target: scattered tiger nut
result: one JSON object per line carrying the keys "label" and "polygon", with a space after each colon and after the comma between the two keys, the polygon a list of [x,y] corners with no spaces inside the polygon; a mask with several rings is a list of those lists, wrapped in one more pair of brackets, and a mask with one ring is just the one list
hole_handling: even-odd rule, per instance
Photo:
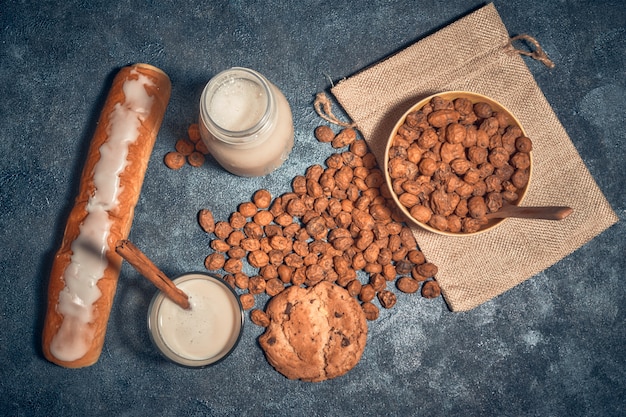
{"label": "scattered tiger nut", "polygon": [[387,281],[383,276],[383,275],[379,273],[375,273],[370,276],[369,284],[371,285],[374,290],[374,291],[379,292],[386,288]]}
{"label": "scattered tiger nut", "polygon": [[228,285],[229,286],[234,289],[235,288],[234,277],[232,274],[227,274],[222,277],[222,278]]}
{"label": "scattered tiger nut", "polygon": [[184,155],[178,152],[173,151],[167,153],[164,158],[164,162],[167,167],[173,170],[177,170],[181,168],[185,165],[186,159]]}
{"label": "scattered tiger nut", "polygon": [[405,293],[413,293],[417,292],[420,286],[420,282],[410,277],[405,276],[398,279],[396,283],[397,288],[401,291]]}
{"label": "scattered tiger nut", "polygon": [[224,262],[223,269],[227,272],[233,274],[241,271],[243,267],[243,264],[240,258],[229,258]]}
{"label": "scattered tiger nut", "polygon": [[260,268],[269,264],[269,257],[266,252],[259,249],[248,253],[247,259],[250,265],[256,268]]}
{"label": "scattered tiger nut", "polygon": [[199,141],[195,143],[195,147],[196,151],[197,151],[204,155],[209,155],[210,153],[207,146],[206,145],[203,141],[199,140]]}
{"label": "scattered tiger nut", "polygon": [[242,240],[246,238],[245,234],[240,230],[236,229],[229,234],[229,235],[226,240],[227,243],[233,247],[239,246]]}
{"label": "scattered tiger nut", "polygon": [[371,284],[366,284],[364,285],[363,285],[359,294],[359,299],[363,302],[367,302],[371,301],[375,298],[376,294],[376,291]]}
{"label": "scattered tiger nut", "polygon": [[284,283],[288,283],[290,282],[294,272],[294,268],[290,267],[285,264],[280,264],[277,268],[278,276],[279,274],[279,279]]}
{"label": "scattered tiger nut", "polygon": [[273,265],[271,263],[263,267],[259,268],[259,275],[261,276],[267,281],[278,277],[278,274],[277,267]]}
{"label": "scattered tiger nut", "polygon": [[224,256],[220,253],[214,252],[206,257],[205,260],[204,265],[207,270],[213,271],[221,269],[225,265],[225,260]]}
{"label": "scattered tiger nut", "polygon": [[230,234],[233,230],[233,228],[228,222],[224,221],[217,221],[219,222],[215,223],[214,233],[217,238],[225,240]]}
{"label": "scattered tiger nut", "polygon": [[360,294],[362,287],[362,283],[357,279],[352,279],[346,286],[346,288],[350,295],[354,297],[358,296]]}
{"label": "scattered tiger nut", "polygon": [[352,128],[344,128],[333,138],[331,143],[334,148],[341,148],[349,145],[353,143],[356,139],[356,131]]}
{"label": "scattered tiger nut", "polygon": [[306,279],[305,273],[305,269],[304,267],[300,267],[295,269],[293,274],[291,278],[291,282],[293,286],[294,285],[298,286],[304,284],[304,283]]}
{"label": "scattered tiger nut", "polygon": [[435,277],[438,271],[438,267],[434,264],[430,262],[426,262],[416,267],[418,273],[426,277]]}
{"label": "scattered tiger nut", "polygon": [[241,305],[244,310],[249,310],[254,307],[255,301],[254,297],[252,294],[248,293],[244,293],[239,296],[239,298]]}
{"label": "scattered tiger nut", "polygon": [[292,244],[289,239],[283,236],[277,235],[270,237],[270,246],[274,249],[279,251],[283,251],[287,250],[290,246],[290,244]]}
{"label": "scattered tiger nut", "polygon": [[266,210],[259,210],[253,217],[253,222],[261,226],[265,226],[270,224],[273,221],[274,217],[271,212],[270,212]]}
{"label": "scattered tiger nut", "polygon": [[323,280],[325,276],[325,272],[323,268],[318,264],[314,263],[307,266],[305,272],[306,279],[309,286],[312,286]]}
{"label": "scattered tiger nut", "polygon": [[383,290],[378,292],[377,296],[380,303],[383,307],[388,309],[393,307],[396,303],[397,299],[396,295],[390,291],[386,290]]}
{"label": "scattered tiger nut", "polygon": [[260,209],[270,208],[269,207],[272,199],[271,195],[269,191],[264,189],[260,189],[262,190],[257,190],[254,194],[252,200],[256,206]]}
{"label": "scattered tiger nut", "polygon": [[195,143],[199,141],[200,141],[201,137],[200,135],[199,124],[197,123],[191,123],[188,127],[187,132],[189,140],[190,140]]}
{"label": "scattered tiger nut", "polygon": [[210,244],[211,248],[217,252],[226,253],[231,247],[230,245],[223,240],[219,239],[214,239],[216,240],[212,240]]}
{"label": "scattered tiger nut", "polygon": [[248,238],[258,240],[262,238],[264,234],[264,232],[263,227],[256,223],[252,222],[248,222],[244,227],[243,229],[245,234]]}
{"label": "scattered tiger nut", "polygon": [[248,291],[252,294],[259,294],[264,292],[266,288],[266,281],[260,276],[252,276],[254,277],[250,277],[248,284]]}
{"label": "scattered tiger nut", "polygon": [[422,251],[417,249],[416,249],[409,251],[407,255],[408,260],[414,264],[419,265],[425,263],[426,260],[424,255]]}
{"label": "scattered tiger nut", "polygon": [[278,294],[284,290],[284,284],[282,280],[278,278],[273,278],[268,280],[267,279],[265,291],[270,297],[274,296]]}
{"label": "scattered tiger nut", "polygon": [[286,209],[287,213],[288,213],[292,216],[299,217],[303,216],[306,213],[307,209],[303,201],[299,199],[293,199],[288,202]]}
{"label": "scattered tiger nut", "polygon": [[250,252],[260,250],[261,245],[259,240],[255,238],[246,238],[241,240],[240,244],[241,248],[248,252]]}
{"label": "scattered tiger nut", "polygon": [[248,289],[249,283],[249,279],[250,279],[248,275],[242,272],[238,272],[234,274],[233,273],[234,278],[234,282],[236,287],[242,289]]}
{"label": "scattered tiger nut", "polygon": [[194,167],[199,167],[203,165],[205,161],[205,157],[202,153],[197,151],[194,151],[187,156],[187,160],[190,165]]}
{"label": "scattered tiger nut", "polygon": [[239,229],[244,227],[247,222],[247,221],[246,217],[241,214],[240,212],[236,211],[230,214],[229,222],[230,226],[234,229]]}
{"label": "scattered tiger nut", "polygon": [[330,127],[325,125],[322,125],[317,127],[314,131],[314,135],[319,142],[328,143],[332,142],[335,136],[334,132]]}
{"label": "scattered tiger nut", "polygon": [[372,321],[376,320],[379,316],[379,310],[377,306],[370,302],[364,302],[361,306],[365,314],[366,319],[370,321]]}
{"label": "scattered tiger nut", "polygon": [[258,207],[252,202],[244,202],[239,205],[238,210],[244,217],[249,218],[253,217],[256,213],[258,209]]}
{"label": "scattered tiger nut", "polygon": [[195,144],[191,141],[187,139],[180,139],[176,142],[175,147],[176,151],[185,156],[187,156],[191,154],[195,149]]}
{"label": "scattered tiger nut", "polygon": [[428,277],[422,274],[418,271],[417,266],[410,271],[411,276],[415,281],[420,282],[426,281],[428,278]]}
{"label": "scattered tiger nut", "polygon": [[413,267],[412,263],[406,260],[401,260],[396,263],[396,272],[400,275],[405,275],[410,273]]}
{"label": "scattered tiger nut", "polygon": [[423,297],[428,298],[436,298],[440,296],[441,292],[440,288],[437,282],[433,280],[429,280],[431,281],[426,281],[422,286],[422,288],[421,293]]}
{"label": "scattered tiger nut", "polygon": [[210,210],[206,209],[201,209],[198,214],[198,221],[201,227],[205,232],[209,233],[213,233],[215,229],[215,222],[213,214]]}
{"label": "scattered tiger nut", "polygon": [[350,144],[350,151],[354,154],[361,157],[364,157],[369,151],[367,143],[363,140],[357,140]]}
{"label": "scattered tiger nut", "polygon": [[397,275],[396,269],[394,265],[390,263],[391,264],[384,265],[382,269],[382,274],[387,281],[392,281],[396,279]]}
{"label": "scattered tiger nut", "polygon": [[263,311],[259,309],[253,309],[250,313],[250,317],[252,322],[257,325],[261,327],[268,327],[270,324],[270,319],[268,315]]}

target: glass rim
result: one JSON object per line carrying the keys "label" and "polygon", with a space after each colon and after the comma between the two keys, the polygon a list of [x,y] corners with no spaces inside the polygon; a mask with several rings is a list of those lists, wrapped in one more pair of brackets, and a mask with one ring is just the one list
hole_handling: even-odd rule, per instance
{"label": "glass rim", "polygon": [[[200,112],[201,118],[205,125],[218,134],[220,140],[234,144],[245,143],[247,138],[259,133],[267,124],[271,117],[274,111],[274,97],[269,83],[263,75],[251,69],[242,67],[232,67],[220,72],[210,79],[202,91],[200,102]],[[213,94],[228,81],[239,78],[253,81],[263,88],[266,95],[266,107],[263,115],[254,125],[247,129],[241,130],[232,130],[226,129],[219,125],[211,116],[207,104],[208,97]]]}

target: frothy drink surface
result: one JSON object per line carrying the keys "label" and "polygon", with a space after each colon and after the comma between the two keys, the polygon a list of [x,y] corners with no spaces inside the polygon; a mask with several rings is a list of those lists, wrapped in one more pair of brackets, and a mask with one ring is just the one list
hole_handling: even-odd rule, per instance
{"label": "frothy drink surface", "polygon": [[246,130],[254,126],[263,116],[267,107],[267,96],[260,85],[252,81],[241,78],[236,78],[220,86],[212,97],[208,106],[209,114],[216,124],[224,129],[232,131],[241,131]]}
{"label": "frothy drink surface", "polygon": [[161,306],[158,321],[159,330],[164,341],[168,347],[182,357],[193,360],[201,360],[213,357],[221,353],[237,335],[237,307],[231,300],[232,295],[222,286],[204,279],[195,279],[179,283],[177,286],[188,295],[191,306],[191,310],[184,310],[168,299],[164,300]]}

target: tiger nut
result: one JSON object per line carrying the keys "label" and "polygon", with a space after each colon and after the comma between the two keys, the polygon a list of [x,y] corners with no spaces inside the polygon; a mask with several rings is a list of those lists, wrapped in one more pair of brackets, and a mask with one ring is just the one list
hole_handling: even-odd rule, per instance
{"label": "tiger nut", "polygon": [[206,269],[208,270],[212,270],[212,271],[221,269],[224,265],[225,264],[225,260],[224,256],[220,253],[214,252],[206,257],[205,260],[204,264]]}
{"label": "tiger nut", "polygon": [[322,125],[315,128],[314,132],[314,136],[316,137],[318,141],[325,143],[330,143],[334,139],[335,135],[334,131],[328,126],[324,125]]}
{"label": "tiger nut", "polygon": [[397,299],[395,294],[390,291],[386,290],[381,290],[383,291],[378,292],[377,296],[380,303],[383,307],[388,309],[393,307],[396,303]]}
{"label": "tiger nut", "polygon": [[263,311],[259,309],[255,309],[250,312],[251,321],[255,324],[262,327],[268,327],[270,324],[270,319],[268,315]]}
{"label": "tiger nut", "polygon": [[261,250],[254,250],[248,254],[247,258],[250,265],[256,268],[260,268],[269,264],[269,257],[267,253]]}
{"label": "tiger nut", "polygon": [[370,302],[364,302],[361,306],[365,314],[366,319],[370,321],[372,321],[376,320],[379,316],[379,310],[377,306]]}
{"label": "tiger nut", "polygon": [[429,280],[431,281],[426,281],[422,286],[422,288],[421,293],[423,297],[428,298],[436,298],[440,296],[441,292],[440,288],[437,282],[433,280]]}
{"label": "tiger nut", "polygon": [[248,284],[248,291],[252,294],[259,294],[264,292],[266,288],[266,281],[260,276],[252,276],[254,277],[250,277]]}
{"label": "tiger nut", "polygon": [[460,115],[458,111],[450,109],[443,109],[441,110],[437,110],[433,112],[428,115],[428,122],[433,126],[439,128],[444,127],[451,123],[458,122]]}
{"label": "tiger nut", "polygon": [[252,200],[259,209],[262,209],[269,208],[272,199],[271,195],[269,191],[264,189],[260,189],[255,192],[253,196]]}
{"label": "tiger nut", "polygon": [[255,304],[255,300],[253,295],[249,293],[244,293],[246,294],[241,294],[239,297],[240,302],[244,310],[248,310],[252,308]]}
{"label": "tiger nut", "polygon": [[198,220],[201,227],[205,232],[209,233],[213,233],[215,229],[215,222],[214,217],[211,211],[207,209],[201,209],[198,214]]}
{"label": "tiger nut", "polygon": [[349,145],[353,143],[356,139],[356,131],[352,128],[345,128],[338,133],[331,141],[333,148],[341,148]]}
{"label": "tiger nut", "polygon": [[410,277],[405,277],[398,278],[396,285],[399,290],[405,293],[416,293],[420,286],[420,282]]}

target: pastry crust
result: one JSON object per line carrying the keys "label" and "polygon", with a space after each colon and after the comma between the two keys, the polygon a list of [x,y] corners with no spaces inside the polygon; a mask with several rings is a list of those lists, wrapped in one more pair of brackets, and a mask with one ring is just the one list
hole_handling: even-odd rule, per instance
{"label": "pastry crust", "polygon": [[[122,258],[114,252],[117,240],[127,238],[151,153],[170,97],[171,84],[167,75],[159,69],[147,64],[135,64],[121,69],[114,79],[100,116],[87,156],[74,206],[69,214],[63,238],[54,259],[49,279],[48,302],[42,338],[44,356],[50,361],[64,367],[73,368],[85,367],[97,362],[103,346],[107,325],[119,275]],[[74,253],[87,247],[103,266],[103,273],[92,271],[77,275],[70,280],[68,269],[90,268],[72,258]],[[88,236],[83,236],[83,248],[73,247],[86,223],[95,221],[101,225],[106,224],[108,232],[102,232],[103,241],[92,246]],[[89,218],[94,206],[93,197],[96,193],[107,194],[112,186],[116,191],[113,203],[105,206],[99,203],[99,219]],[[95,175],[97,169],[99,173],[117,164],[123,168],[117,175],[116,185]],[[98,286],[93,300],[81,299],[70,286],[94,286]],[[111,143],[113,137],[123,137],[124,143],[125,161],[115,160],[120,148],[119,143]],[[92,283],[80,282],[76,277],[93,274]],[[80,309],[82,315],[73,312]],[[64,350],[71,353],[59,353]],[[63,299],[64,307],[60,308]]]}
{"label": "pastry crust", "polygon": [[269,363],[279,372],[290,379],[299,379],[304,381],[317,382],[343,375],[353,368],[359,361],[365,348],[367,336],[367,323],[364,313],[356,299],[350,296],[346,289],[325,281],[312,287],[304,288],[293,285],[276,296],[269,302],[266,311],[271,321],[264,334],[260,336],[259,341]]}

